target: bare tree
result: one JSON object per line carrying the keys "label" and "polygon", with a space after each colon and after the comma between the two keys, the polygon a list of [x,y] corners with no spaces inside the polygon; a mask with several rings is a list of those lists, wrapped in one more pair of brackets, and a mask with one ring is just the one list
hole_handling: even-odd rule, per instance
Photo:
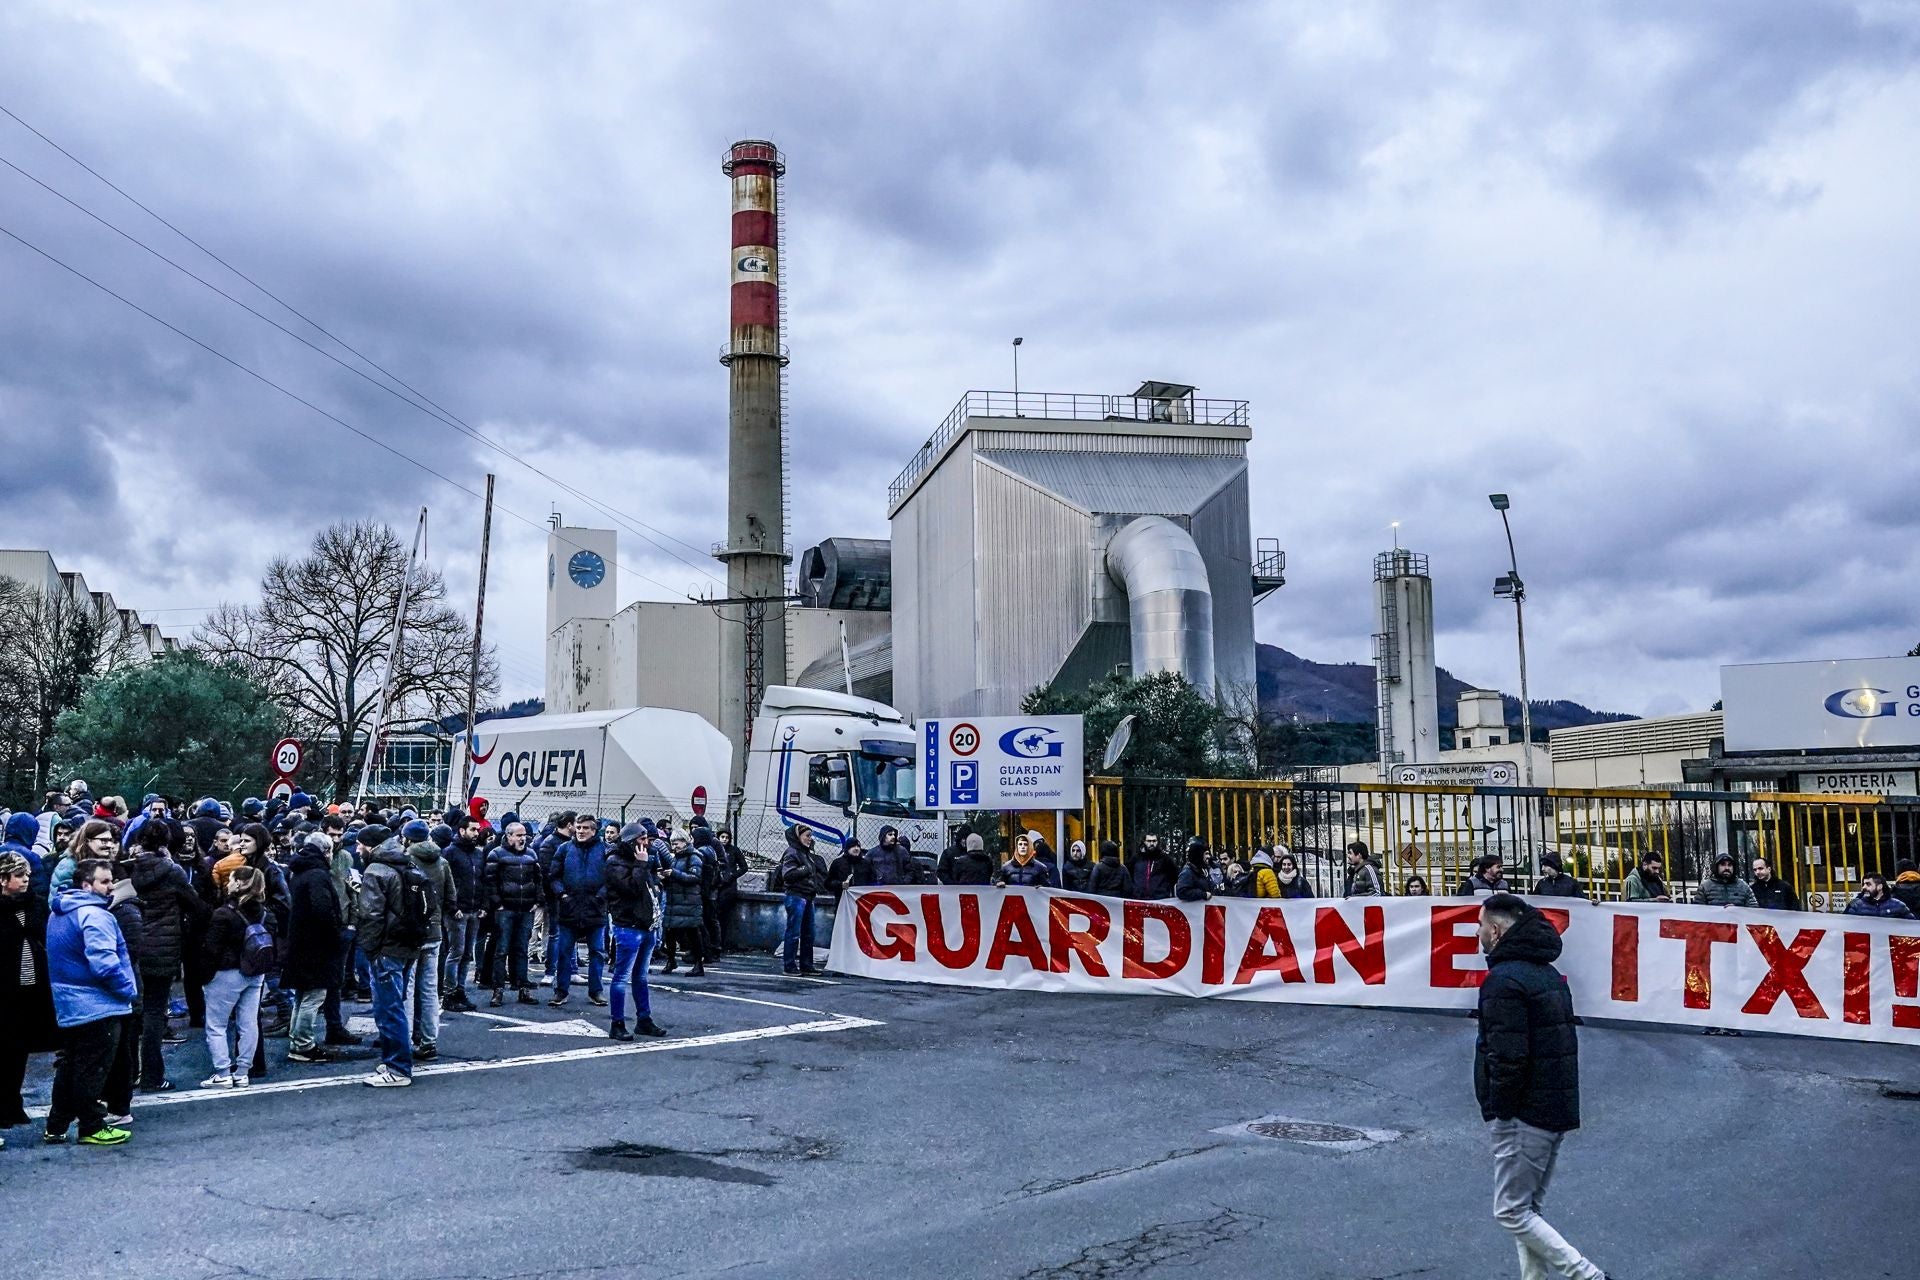
{"label": "bare tree", "polygon": [[[211,654],[233,659],[269,690],[288,713],[296,733],[332,746],[334,794],[346,795],[357,775],[386,672],[397,605],[407,568],[408,548],[389,525],[373,522],[338,523],[317,534],[306,557],[273,561],[263,576],[259,605],[222,604],[196,632],[196,643]],[[402,718],[442,717],[465,707],[472,638],[468,619],[447,604],[445,582],[438,572],[417,564],[413,571],[403,643],[393,670],[389,725]],[[490,647],[481,656],[480,695],[484,700],[498,688],[498,664]]]}
{"label": "bare tree", "polygon": [[[135,643],[119,615],[108,616],[92,596],[80,598],[64,585],[49,591],[9,578],[0,578],[0,752],[4,752],[7,792],[36,800],[49,783],[53,726],[61,713],[77,705],[92,680],[135,656]],[[20,786],[22,772],[31,775],[27,789]]]}

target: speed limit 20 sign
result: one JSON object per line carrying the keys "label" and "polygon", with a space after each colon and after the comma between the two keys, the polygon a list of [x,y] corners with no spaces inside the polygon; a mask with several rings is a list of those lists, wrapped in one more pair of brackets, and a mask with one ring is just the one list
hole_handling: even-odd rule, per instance
{"label": "speed limit 20 sign", "polygon": [[272,750],[270,764],[279,777],[290,779],[296,775],[303,761],[303,749],[299,740],[291,737],[279,740]]}

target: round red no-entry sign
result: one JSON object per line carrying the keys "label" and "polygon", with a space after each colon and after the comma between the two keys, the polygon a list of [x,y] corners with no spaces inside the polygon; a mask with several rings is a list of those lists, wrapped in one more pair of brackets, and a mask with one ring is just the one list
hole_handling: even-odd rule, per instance
{"label": "round red no-entry sign", "polygon": [[694,816],[702,816],[706,813],[708,798],[707,791],[704,786],[695,786],[690,798],[690,807]]}

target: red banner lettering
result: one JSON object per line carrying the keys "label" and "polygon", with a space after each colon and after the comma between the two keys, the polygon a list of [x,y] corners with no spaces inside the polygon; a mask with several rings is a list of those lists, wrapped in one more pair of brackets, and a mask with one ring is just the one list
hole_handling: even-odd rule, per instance
{"label": "red banner lettering", "polygon": [[1317,908],[1315,914],[1315,942],[1314,979],[1316,983],[1331,985],[1335,983],[1334,956],[1336,949],[1366,985],[1381,985],[1386,981],[1386,965],[1384,941],[1384,910],[1376,905],[1362,908],[1363,941],[1357,939],[1340,911],[1332,908]]}
{"label": "red banner lettering", "polygon": [[[1049,935],[1052,971],[1059,973],[1071,972],[1070,957],[1077,956],[1083,971],[1094,977],[1108,977],[1108,971],[1098,949],[1111,930],[1111,915],[1107,907],[1096,899],[1060,897],[1049,899]],[[1089,928],[1073,929],[1072,920],[1077,917],[1087,919]]]}
{"label": "red banner lettering", "polygon": [[903,916],[910,914],[906,904],[896,895],[885,891],[861,896],[855,903],[854,922],[856,943],[865,954],[877,960],[897,960],[909,963],[914,962],[917,931],[913,925],[888,922],[885,927],[886,944],[881,944],[874,936],[872,918],[877,909],[884,908]]}
{"label": "red banner lettering", "polygon": [[[1191,953],[1191,928],[1185,914],[1173,907],[1159,903],[1131,901],[1124,903],[1122,977],[1132,979],[1159,979],[1169,977],[1184,968]],[[1160,960],[1149,963],[1145,958],[1145,925],[1150,920],[1159,922],[1168,933],[1168,953]]]}
{"label": "red banner lettering", "polygon": [[1685,974],[1682,1003],[1689,1009],[1711,1009],[1712,984],[1711,949],[1714,944],[1734,944],[1738,938],[1738,928],[1734,923],[1662,919],[1659,932],[1662,938],[1685,940]]}

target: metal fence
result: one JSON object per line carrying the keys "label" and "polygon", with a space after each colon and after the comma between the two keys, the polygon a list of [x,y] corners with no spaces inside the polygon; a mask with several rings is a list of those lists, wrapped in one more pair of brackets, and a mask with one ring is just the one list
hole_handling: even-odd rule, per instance
{"label": "metal fence", "polygon": [[1185,398],[1173,400],[1121,395],[970,390],[966,392],[887,490],[889,512],[896,508],[970,418],[987,417],[1247,426],[1249,421],[1249,401],[1237,400]]}
{"label": "metal fence", "polygon": [[1286,844],[1321,895],[1338,894],[1344,878],[1344,849],[1353,840],[1367,844],[1391,892],[1404,892],[1408,878],[1418,874],[1435,894],[1452,893],[1481,854],[1501,854],[1516,888],[1530,886],[1542,854],[1555,851],[1596,900],[1619,899],[1624,879],[1647,850],[1660,853],[1676,899],[1691,894],[1721,852],[1733,853],[1747,877],[1752,858],[1765,856],[1811,910],[1842,910],[1870,871],[1892,879],[1897,859],[1920,857],[1920,801],[1869,795],[1839,796],[1671,790],[1468,787],[1358,783],[1096,778],[1089,781],[1086,821],[1090,841],[1112,839],[1131,854],[1150,832],[1178,851],[1189,835],[1200,835],[1222,854],[1244,858],[1258,847]]}

